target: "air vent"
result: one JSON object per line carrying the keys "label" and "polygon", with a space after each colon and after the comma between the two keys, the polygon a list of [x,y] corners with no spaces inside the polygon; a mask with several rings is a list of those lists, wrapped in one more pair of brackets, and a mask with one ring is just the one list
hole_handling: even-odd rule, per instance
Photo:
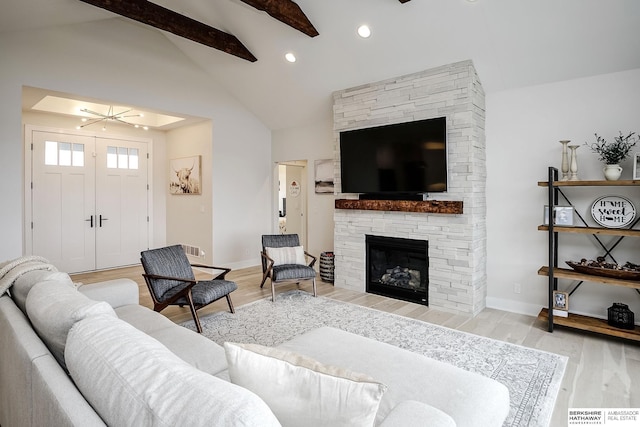
{"label": "air vent", "polygon": [[198,247],[189,245],[181,244],[182,247],[186,255],[197,257],[201,257],[204,255],[202,250]]}

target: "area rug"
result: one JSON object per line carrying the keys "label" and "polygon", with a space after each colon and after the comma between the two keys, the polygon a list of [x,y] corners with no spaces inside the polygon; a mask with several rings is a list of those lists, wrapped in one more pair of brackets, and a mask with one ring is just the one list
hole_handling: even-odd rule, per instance
{"label": "area rug", "polygon": [[[201,318],[203,335],[220,344],[228,341],[276,346],[298,335],[321,326],[330,326],[384,342],[493,378],[508,387],[510,394],[511,408],[504,426],[549,426],[553,410],[567,362],[566,357],[458,331],[421,321],[323,297],[314,298],[307,292],[296,290],[277,295],[275,304],[269,299],[260,300],[235,309],[237,313],[220,312]],[[195,330],[193,321],[183,323],[185,327]]]}

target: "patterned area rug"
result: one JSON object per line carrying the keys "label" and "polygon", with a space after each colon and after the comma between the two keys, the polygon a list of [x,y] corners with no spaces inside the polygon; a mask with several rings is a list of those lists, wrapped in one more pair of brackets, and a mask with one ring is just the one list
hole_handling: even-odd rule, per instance
{"label": "patterned area rug", "polygon": [[[202,318],[203,335],[220,344],[227,341],[275,346],[298,335],[321,326],[330,326],[384,342],[493,378],[508,387],[511,400],[511,409],[504,426],[548,426],[567,363],[566,357],[487,338],[368,308],[320,297],[314,298],[307,292],[295,290],[277,295],[275,304],[268,299],[254,302],[236,309],[236,314],[221,312]],[[183,326],[195,330],[194,323],[186,321]]]}

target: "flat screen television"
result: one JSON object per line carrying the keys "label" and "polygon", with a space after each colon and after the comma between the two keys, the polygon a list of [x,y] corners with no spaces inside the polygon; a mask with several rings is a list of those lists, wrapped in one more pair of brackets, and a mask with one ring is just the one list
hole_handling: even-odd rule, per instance
{"label": "flat screen television", "polygon": [[447,191],[447,161],[446,118],[437,118],[340,132],[340,143],[341,179],[343,193],[361,193],[384,196],[441,192]]}

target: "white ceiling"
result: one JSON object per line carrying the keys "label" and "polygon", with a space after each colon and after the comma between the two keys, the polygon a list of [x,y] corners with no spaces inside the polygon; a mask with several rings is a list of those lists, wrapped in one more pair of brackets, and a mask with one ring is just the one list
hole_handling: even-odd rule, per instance
{"label": "white ceiling", "polygon": [[[300,126],[331,116],[332,92],[354,86],[424,70],[467,59],[473,60],[486,93],[631,69],[640,68],[640,1],[636,0],[436,0],[415,0],[402,4],[397,0],[296,0],[321,34],[313,39],[237,0],[158,0],[156,3],[235,35],[259,60],[252,63],[164,32],[165,36],[199,67],[205,70],[272,129]],[[3,0],[3,12],[0,16],[0,32],[18,31],[112,19],[126,19],[77,0]],[[363,23],[369,24],[373,33],[368,40],[356,36],[356,28]],[[293,51],[299,60],[293,64],[284,61],[284,53]]]}

